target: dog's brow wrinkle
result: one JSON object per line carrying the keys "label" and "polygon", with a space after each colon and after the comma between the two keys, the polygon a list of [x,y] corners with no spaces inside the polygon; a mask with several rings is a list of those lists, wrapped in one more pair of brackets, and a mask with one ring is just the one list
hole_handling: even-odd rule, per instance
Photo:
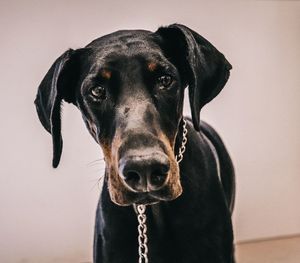
{"label": "dog's brow wrinkle", "polygon": [[101,71],[101,76],[106,79],[109,80],[111,77],[111,73],[112,75],[111,71],[107,70],[108,69],[104,69],[102,70]]}

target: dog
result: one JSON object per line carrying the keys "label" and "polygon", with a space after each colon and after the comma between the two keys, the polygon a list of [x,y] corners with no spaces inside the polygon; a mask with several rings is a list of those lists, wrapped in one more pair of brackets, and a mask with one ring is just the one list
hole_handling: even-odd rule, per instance
{"label": "dog", "polygon": [[[35,104],[40,121],[46,130],[52,135],[53,145],[53,168],[57,167],[61,157],[63,142],[61,134],[61,105],[63,101],[74,104],[81,112],[84,121],[89,132],[102,149],[106,166],[103,187],[97,209],[94,242],[94,263],[121,263],[138,262],[137,218],[133,205],[146,205],[149,262],[160,263],[230,263],[234,262],[233,234],[231,217],[235,196],[235,177],[232,161],[220,137],[212,127],[200,120],[200,112],[203,106],[212,100],[222,90],[228,79],[232,67],[225,57],[210,42],[188,27],[178,24],[172,24],[152,32],[144,30],[124,30],[115,32],[96,39],[85,47],[75,50],[69,49],[56,60],[39,85]],[[184,90],[188,89],[191,112],[191,119],[183,117]],[[177,158],[180,150],[182,161],[180,165]]]}

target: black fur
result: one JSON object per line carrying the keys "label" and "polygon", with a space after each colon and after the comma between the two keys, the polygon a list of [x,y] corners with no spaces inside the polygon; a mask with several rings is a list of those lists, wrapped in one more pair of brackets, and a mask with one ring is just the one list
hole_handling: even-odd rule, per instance
{"label": "black fur", "polygon": [[[56,60],[40,84],[35,102],[40,121],[53,138],[53,168],[58,166],[62,150],[60,107],[63,100],[73,104],[79,108],[88,129],[94,138],[103,148],[106,153],[106,174],[96,216],[94,247],[94,263],[121,263],[138,262],[137,225],[136,215],[131,204],[137,202],[148,202],[156,200],[161,202],[147,206],[149,247],[149,261],[157,263],[191,263],[195,262],[234,263],[233,231],[231,221],[235,192],[234,172],[231,160],[219,136],[208,124],[200,121],[199,113],[202,107],[211,100],[221,91],[228,79],[231,66],[224,56],[208,41],[192,30],[182,25],[175,24],[153,32],[139,30],[119,31],[95,40],[84,48],[76,50],[68,50]],[[117,201],[112,199],[112,188],[109,184],[111,176],[109,154],[117,141],[122,143],[118,149],[118,156],[123,156],[131,149],[139,149],[142,155],[144,149],[152,149],[166,155],[169,151],[158,137],[163,133],[170,142],[174,141],[173,152],[177,153],[182,140],[182,114],[184,89],[188,86],[192,120],[188,120],[188,140],[183,160],[180,164],[180,183],[184,192],[173,201],[165,189],[155,192],[150,199],[141,199],[141,194],[129,191],[121,184],[119,189],[122,194],[122,206],[116,205]],[[96,86],[105,87],[105,98],[100,102],[91,97],[91,89]],[[162,75],[172,76],[172,82],[168,88],[162,88],[157,79]],[[216,159],[212,150],[205,137],[211,141],[218,156],[220,167],[220,180],[218,176]],[[148,70],[145,65],[150,61],[154,64],[153,69]],[[108,73],[102,73],[102,69],[109,69]]]}

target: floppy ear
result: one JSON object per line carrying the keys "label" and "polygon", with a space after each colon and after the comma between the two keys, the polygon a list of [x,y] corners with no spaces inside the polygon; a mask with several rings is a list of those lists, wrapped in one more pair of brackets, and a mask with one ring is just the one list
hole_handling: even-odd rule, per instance
{"label": "floppy ear", "polygon": [[225,59],[224,55],[217,50],[213,45],[197,33],[185,26],[178,24],[174,24],[167,27],[161,27],[155,33],[161,36],[161,45],[167,56],[177,67],[183,79],[184,84],[189,86],[189,98],[191,107],[191,111],[194,128],[199,131],[200,127],[200,111],[203,106],[214,98],[222,89],[226,83],[229,77],[229,72],[232,67],[229,62]]}
{"label": "floppy ear", "polygon": [[78,76],[78,62],[75,55],[76,51],[69,49],[58,58],[51,67],[43,79],[40,85],[39,84],[37,95],[35,100],[35,104],[39,119],[46,130],[52,135],[53,145],[53,159],[52,164],[55,169],[58,166],[62,151],[63,143],[61,133],[61,115],[60,117],[62,98],[66,101],[75,103],[75,76]]}

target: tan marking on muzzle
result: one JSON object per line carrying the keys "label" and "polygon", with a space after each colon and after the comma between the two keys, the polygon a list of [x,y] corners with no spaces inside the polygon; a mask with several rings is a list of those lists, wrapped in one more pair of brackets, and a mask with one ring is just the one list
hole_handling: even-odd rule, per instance
{"label": "tan marking on muzzle", "polygon": [[113,202],[121,206],[123,206],[130,205],[132,197],[131,196],[135,195],[135,193],[131,193],[124,185],[122,182],[117,170],[112,167],[111,168],[109,172],[109,176],[108,185],[110,197]]}
{"label": "tan marking on muzzle", "polygon": [[107,169],[108,175],[108,187],[111,200],[115,203],[122,206],[127,205],[131,201],[129,200],[131,197],[132,193],[130,193],[122,181],[121,177],[119,176],[118,169],[118,150],[121,144],[121,142],[120,133],[116,132],[116,135],[115,135],[111,146],[106,145],[102,146],[102,148],[104,152]]}
{"label": "tan marking on muzzle", "polygon": [[175,199],[181,195],[183,190],[180,182],[180,178],[179,167],[177,162],[175,158],[174,149],[173,151],[173,146],[175,142],[175,138],[170,141],[170,140],[165,134],[161,133],[159,135],[160,140],[164,143],[164,144],[166,148],[170,163],[170,170],[168,176],[168,180],[166,184],[166,185],[169,189],[170,195],[171,195],[170,199]]}

